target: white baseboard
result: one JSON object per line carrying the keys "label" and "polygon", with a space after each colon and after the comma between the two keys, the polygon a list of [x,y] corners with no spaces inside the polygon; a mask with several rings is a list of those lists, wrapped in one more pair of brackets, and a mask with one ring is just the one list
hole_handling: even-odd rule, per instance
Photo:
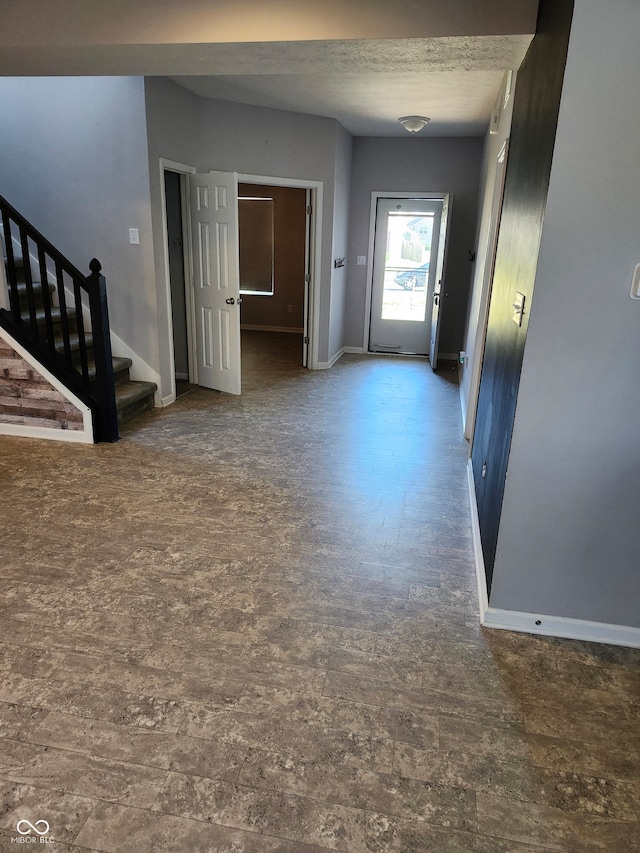
{"label": "white baseboard", "polygon": [[488,607],[481,622],[485,627],[569,639],[636,648],[640,648],[640,628],[629,626],[623,626],[585,620],[506,610]]}
{"label": "white baseboard", "polygon": [[82,430],[69,430],[18,424],[0,423],[0,434],[89,444],[94,443],[92,414],[90,408],[68,389],[52,374],[47,370],[17,341],[4,329],[0,329],[0,335],[15,352],[82,414],[83,426]]}
{"label": "white baseboard", "polygon": [[462,427],[463,435],[466,439],[465,431],[466,427],[467,409],[463,386],[463,366],[459,362],[458,367],[459,392],[462,418]]}
{"label": "white baseboard", "polygon": [[468,477],[470,496],[472,531],[479,601],[480,621],[484,627],[532,634],[636,648],[640,648],[640,628],[571,618],[507,610],[491,607],[488,602],[485,566],[482,552],[472,464],[470,459],[468,465]]}
{"label": "white baseboard", "polygon": [[342,349],[344,353],[353,354],[364,354],[365,350],[361,347],[356,347],[346,346]]}
{"label": "white baseboard", "polygon": [[271,332],[282,332],[287,333],[302,334],[305,330],[301,327],[266,326],[265,325],[247,324],[241,324],[241,330],[249,330]]}
{"label": "white baseboard", "polygon": [[330,369],[342,356],[345,351],[343,347],[327,362],[318,362],[317,367],[318,370]]}
{"label": "white baseboard", "polygon": [[488,608],[488,597],[485,568],[481,543],[479,522],[476,497],[473,471],[471,458],[469,459],[467,466],[468,483],[469,487],[470,509],[476,576],[479,602],[480,618],[481,624],[484,624],[484,620],[485,614]]}
{"label": "white baseboard", "polygon": [[157,385],[157,389],[154,395],[154,406],[159,407],[164,405],[161,393],[161,376],[141,358],[116,334],[111,330],[110,334],[112,350],[114,355],[131,359],[132,363],[130,370],[130,376],[132,380],[153,382]]}
{"label": "white baseboard", "polygon": [[63,441],[71,443],[93,444],[93,436],[88,434],[86,430],[70,430],[31,426],[19,424],[14,424],[0,423],[0,435],[50,440]]}

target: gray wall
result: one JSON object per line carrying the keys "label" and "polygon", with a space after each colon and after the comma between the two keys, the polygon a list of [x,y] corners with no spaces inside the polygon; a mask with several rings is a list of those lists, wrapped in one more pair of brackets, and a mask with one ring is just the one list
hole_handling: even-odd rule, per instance
{"label": "gray wall", "polygon": [[230,171],[259,176],[297,179],[323,182],[324,186],[320,296],[320,337],[318,345],[319,361],[326,362],[330,356],[329,349],[333,225],[336,142],[339,126],[335,120],[320,117],[203,98],[200,103],[202,124],[202,141],[199,171],[217,170]]}
{"label": "gray wall", "polygon": [[147,171],[149,175],[153,232],[154,236],[154,259],[158,306],[157,317],[157,327],[152,330],[159,342],[160,373],[162,378],[162,397],[169,396],[171,389],[170,350],[167,332],[169,307],[166,296],[167,270],[163,238],[162,199],[162,177],[159,162],[161,157],[196,169],[200,150],[200,127],[199,98],[175,83],[165,78],[146,78],[144,82],[148,146],[148,160]]}
{"label": "gray wall", "polygon": [[362,347],[368,320],[365,316],[366,278],[367,266],[356,266],[356,255],[368,255],[371,197],[372,191],[391,192],[429,191],[453,193],[451,236],[445,273],[448,298],[443,302],[440,352],[456,353],[462,348],[467,302],[473,268],[466,253],[474,247],[478,184],[481,166],[483,140],[478,138],[354,138],[351,190],[351,203],[347,290],[346,294],[345,346]]}
{"label": "gray wall", "polygon": [[345,266],[337,268],[333,267],[331,271],[331,284],[329,361],[341,352],[344,345],[345,321],[345,309],[347,278],[348,239],[350,204],[350,191],[353,138],[341,125],[337,125],[335,153],[335,166],[333,220],[333,260],[345,257]]}
{"label": "gray wall", "polygon": [[636,427],[640,419],[638,356],[640,303],[628,299],[633,268],[640,260],[639,226],[640,220],[640,113],[637,108],[637,81],[640,75],[637,35],[640,30],[640,6],[631,0],[576,0],[536,282],[522,373],[490,605],[494,607],[640,627],[640,526],[638,519],[640,456]]}
{"label": "gray wall", "polygon": [[[78,267],[88,272],[88,262],[95,255],[102,263],[107,285],[112,330],[153,367],[158,369],[158,341],[155,332],[156,306],[143,82],[141,78],[8,78],[0,81],[0,181],[0,192]],[[129,245],[128,228],[139,228],[140,245]]]}
{"label": "gray wall", "polygon": [[[341,328],[341,312],[331,308],[332,295],[333,220],[335,203],[336,167],[345,173],[343,164],[346,132],[335,120],[325,118],[202,98],[163,78],[146,79],[150,182],[154,217],[156,275],[161,288],[166,276],[164,255],[159,237],[163,231],[159,220],[160,178],[158,159],[163,157],[194,166],[199,173],[211,170],[236,171],[242,174],[323,182],[323,203],[320,300],[318,356],[320,362],[327,362],[334,353],[329,351],[331,337],[333,346],[340,333],[329,332],[331,328]],[[168,347],[162,343],[166,338],[166,305],[159,299],[159,315],[163,376],[168,375]]]}

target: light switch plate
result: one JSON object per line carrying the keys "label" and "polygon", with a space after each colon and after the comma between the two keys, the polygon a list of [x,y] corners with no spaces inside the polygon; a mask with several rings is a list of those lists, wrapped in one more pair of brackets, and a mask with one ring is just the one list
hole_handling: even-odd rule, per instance
{"label": "light switch plate", "polygon": [[366,265],[366,256],[357,256],[356,260],[356,264],[359,265]]}
{"label": "light switch plate", "polygon": [[131,245],[139,245],[139,230],[136,228],[129,228],[129,241]]}
{"label": "light switch plate", "polygon": [[514,311],[512,318],[514,323],[520,327],[521,326],[524,312],[525,294],[517,292],[513,303],[512,304]]}

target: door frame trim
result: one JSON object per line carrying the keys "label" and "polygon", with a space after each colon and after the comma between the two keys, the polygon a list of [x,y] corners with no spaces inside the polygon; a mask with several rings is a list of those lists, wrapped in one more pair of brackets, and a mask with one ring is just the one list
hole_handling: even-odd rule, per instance
{"label": "door frame trim", "polygon": [[310,190],[312,208],[309,247],[309,265],[310,279],[308,287],[308,311],[307,326],[303,332],[309,338],[308,353],[308,369],[318,370],[319,359],[318,355],[319,347],[320,299],[322,231],[323,205],[323,182],[300,179],[247,174],[238,172],[238,183],[248,183],[286,187],[299,188]]}
{"label": "door frame trim", "polygon": [[502,212],[510,138],[506,137],[495,161],[496,167],[493,179],[492,200],[489,218],[489,225],[485,245],[485,253],[480,294],[480,300],[476,325],[476,335],[473,354],[470,354],[471,361],[471,376],[463,423],[464,435],[472,446],[474,433],[488,323],[488,318]]}
{"label": "door frame trim", "polygon": [[181,178],[180,184],[182,208],[183,242],[183,256],[185,275],[185,291],[187,326],[187,343],[189,367],[189,381],[198,383],[195,373],[197,361],[195,353],[193,303],[191,285],[192,279],[191,228],[188,204],[188,181],[184,176],[195,174],[197,168],[164,158],[159,158],[163,251],[165,271],[165,293],[167,313],[167,328],[170,369],[170,393],[161,400],[164,406],[176,401],[175,360],[173,337],[173,323],[167,225],[166,198],[164,172],[169,171],[180,174]]}
{"label": "door frame trim", "polygon": [[431,199],[442,201],[452,193],[448,192],[421,191],[416,190],[411,192],[401,191],[396,192],[390,191],[375,191],[371,192],[369,236],[366,277],[365,308],[363,339],[363,354],[372,354],[369,349],[370,341],[371,311],[373,283],[373,269],[377,203],[379,198],[419,199]]}

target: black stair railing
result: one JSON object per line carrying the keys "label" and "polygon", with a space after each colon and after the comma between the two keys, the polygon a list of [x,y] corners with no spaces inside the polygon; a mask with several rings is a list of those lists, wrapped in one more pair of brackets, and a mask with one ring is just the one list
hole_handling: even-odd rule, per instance
{"label": "black stair railing", "polygon": [[16,338],[23,346],[92,410],[95,441],[113,442],[119,439],[105,278],[101,274],[101,264],[95,257],[90,263],[90,275],[85,276],[11,205],[0,195],[0,207],[10,308],[0,308],[0,325]]}

